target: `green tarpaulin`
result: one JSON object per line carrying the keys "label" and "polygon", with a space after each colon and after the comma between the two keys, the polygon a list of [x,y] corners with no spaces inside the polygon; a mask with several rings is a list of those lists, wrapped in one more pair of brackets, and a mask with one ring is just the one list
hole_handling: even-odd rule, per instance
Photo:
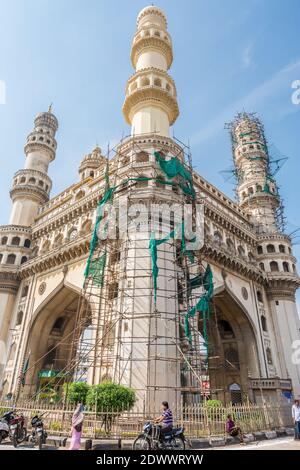
{"label": "green tarpaulin", "polygon": [[187,337],[190,342],[192,341],[192,337],[189,325],[189,319],[196,316],[195,315],[197,311],[202,312],[203,326],[203,334],[204,342],[207,349],[208,345],[207,322],[210,315],[210,301],[212,297],[213,293],[213,276],[211,268],[209,264],[208,264],[205,272],[203,278],[203,285],[205,290],[205,294],[201,296],[196,305],[187,312],[185,318],[185,332]]}
{"label": "green tarpaulin", "polygon": [[97,259],[92,260],[90,264],[89,273],[89,274],[92,278],[92,280],[93,284],[98,286],[102,288],[104,280],[104,275],[106,263],[106,253],[105,253]]}
{"label": "green tarpaulin", "polygon": [[155,239],[153,234],[151,234],[149,245],[152,263],[152,272],[154,291],[154,301],[156,305],[157,295],[157,279],[159,270],[157,264],[157,247],[162,244],[165,243],[175,236],[175,230],[172,230],[168,236],[162,239]]}
{"label": "green tarpaulin", "polygon": [[104,195],[100,201],[98,205],[97,212],[96,221],[92,236],[92,238],[90,244],[90,251],[85,270],[84,275],[85,277],[89,276],[90,272],[90,267],[92,259],[93,254],[97,246],[98,242],[98,232],[101,221],[103,218],[103,207],[107,202],[111,200],[115,190],[116,190],[116,187],[112,187],[107,189]]}
{"label": "green tarpaulin", "polygon": [[193,278],[188,280],[188,293],[190,294],[192,290],[197,288],[203,285],[203,274],[199,273],[201,274],[199,274]]}
{"label": "green tarpaulin", "polygon": [[181,188],[185,194],[190,195],[194,200],[195,196],[195,192],[193,186],[193,182],[192,175],[185,167],[176,157],[172,157],[170,160],[166,160],[161,156],[159,152],[154,152],[154,154],[156,161],[159,165],[161,169],[170,179],[174,179],[176,176],[179,179],[178,184]]}

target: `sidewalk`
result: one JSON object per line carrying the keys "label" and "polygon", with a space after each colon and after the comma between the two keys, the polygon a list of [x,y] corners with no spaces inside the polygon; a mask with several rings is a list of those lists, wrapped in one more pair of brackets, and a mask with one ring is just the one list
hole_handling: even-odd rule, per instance
{"label": "sidewalk", "polygon": [[[116,450],[118,449],[131,450],[134,440],[132,439],[110,439],[81,439],[81,446],[82,450]],[[212,437],[208,438],[201,438],[188,440],[186,447],[187,450],[222,448],[229,446],[234,446],[239,445],[239,439],[231,437]],[[250,434],[246,434],[244,440],[246,444],[248,444],[263,441],[271,441],[275,439],[294,436],[294,428],[280,428],[272,431],[267,431],[255,432]],[[47,440],[47,444],[58,449],[67,449],[71,440],[68,438],[53,436],[48,436]]]}

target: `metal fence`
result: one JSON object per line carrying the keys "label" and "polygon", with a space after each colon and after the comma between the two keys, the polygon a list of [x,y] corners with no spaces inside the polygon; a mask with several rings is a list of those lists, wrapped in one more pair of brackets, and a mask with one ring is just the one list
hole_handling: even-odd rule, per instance
{"label": "metal fence", "polygon": [[[259,405],[247,404],[240,406],[229,406],[210,408],[204,405],[194,404],[196,405],[184,406],[174,411],[174,425],[182,425],[185,429],[185,435],[190,438],[221,436],[226,436],[226,418],[230,414],[237,425],[241,427],[243,433],[247,433],[264,430],[272,430],[284,427],[293,426],[291,407],[287,405]],[[113,437],[127,439],[134,438],[140,432],[145,422],[160,414],[158,410],[149,413],[135,408],[126,412],[120,412],[116,410],[96,410],[92,408],[85,407],[84,415],[83,436],[90,438],[100,438]],[[30,427],[30,418],[37,413],[44,413],[43,418],[44,424],[49,434],[60,436],[70,436],[72,416],[74,411],[74,405],[52,404],[41,402],[18,401],[17,411],[24,414],[27,419],[27,426]],[[10,404],[0,401],[0,415],[11,408]]]}

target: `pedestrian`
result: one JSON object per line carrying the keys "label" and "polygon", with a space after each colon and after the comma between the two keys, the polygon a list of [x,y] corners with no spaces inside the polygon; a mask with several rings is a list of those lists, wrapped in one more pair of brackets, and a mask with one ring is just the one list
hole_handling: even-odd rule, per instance
{"label": "pedestrian", "polygon": [[83,410],[83,406],[82,404],[78,404],[74,412],[72,419],[72,436],[70,445],[69,450],[79,450],[80,448],[82,432],[83,422],[84,417]]}
{"label": "pedestrian", "polygon": [[300,440],[300,404],[299,399],[295,399],[292,408],[292,413],[295,429],[295,440]]}
{"label": "pedestrian", "polygon": [[240,427],[236,426],[234,421],[233,420],[231,415],[230,414],[227,416],[226,427],[226,431],[231,437],[235,437],[238,436],[241,444],[244,444],[244,440],[242,431]]}

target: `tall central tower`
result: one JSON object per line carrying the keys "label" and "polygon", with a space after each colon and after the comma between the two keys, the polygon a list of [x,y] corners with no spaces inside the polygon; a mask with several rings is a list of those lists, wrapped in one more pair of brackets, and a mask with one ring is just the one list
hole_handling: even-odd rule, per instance
{"label": "tall central tower", "polygon": [[148,6],[141,11],[137,19],[137,31],[133,39],[131,54],[132,64],[136,71],[127,81],[125,102],[124,100],[123,111],[127,123],[131,125],[133,135],[156,133],[163,136],[169,136],[169,128],[177,119],[179,112],[176,95],[176,86],[168,71],[172,64],[173,58],[171,37],[167,31],[167,22],[164,13],[158,8],[154,6]]}

